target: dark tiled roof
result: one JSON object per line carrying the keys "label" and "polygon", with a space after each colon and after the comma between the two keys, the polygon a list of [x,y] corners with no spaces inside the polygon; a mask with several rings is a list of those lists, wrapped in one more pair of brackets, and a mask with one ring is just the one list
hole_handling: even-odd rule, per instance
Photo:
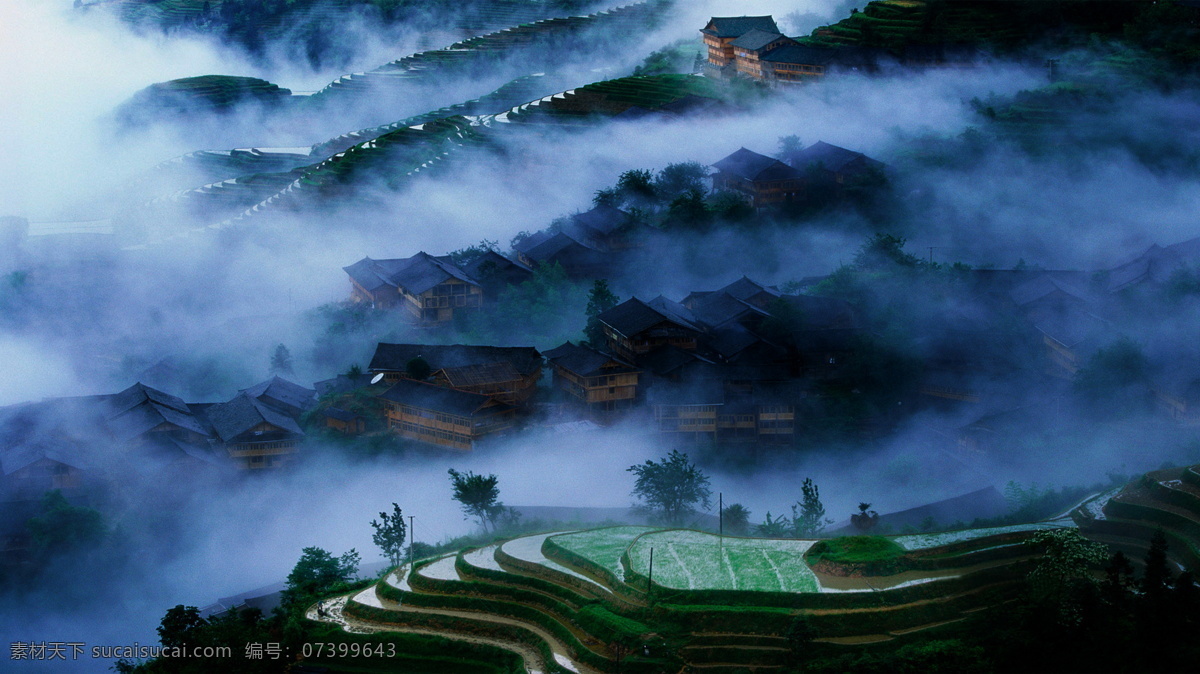
{"label": "dark tiled roof", "polygon": [[483,277],[489,266],[495,271],[505,275],[516,270],[528,274],[532,274],[532,270],[525,265],[510,259],[494,251],[490,250],[463,266],[463,271],[473,278]]}
{"label": "dark tiled roof", "polygon": [[344,393],[369,385],[373,375],[364,373],[352,378],[344,374],[338,376],[334,378],[320,381],[314,383],[314,387],[319,396]]}
{"label": "dark tiled roof", "polygon": [[525,377],[538,370],[542,362],[541,354],[534,347],[510,347],[450,345],[394,344],[379,343],[368,369],[372,372],[386,371],[403,372],[411,359],[421,356],[428,362],[432,370],[487,364],[503,361],[511,363],[514,368]]}
{"label": "dark tiled roof", "polygon": [[[688,329],[699,331],[694,324],[652,306],[636,298],[632,298],[600,314],[597,318],[623,335],[630,337],[668,320]],[[680,309],[686,310],[682,305],[678,305]]]}
{"label": "dark tiled roof", "polygon": [[819,65],[824,66],[833,63],[837,58],[839,51],[831,48],[815,47],[793,44],[786,44],[769,51],[758,58],[763,61],[769,62],[805,65]]}
{"label": "dark tiled roof", "polygon": [[436,257],[420,252],[411,257],[403,259],[373,260],[369,257],[343,268],[353,279],[367,290],[372,291],[385,286],[402,287],[414,294],[420,294],[448,280],[454,279],[474,285],[479,285],[474,279],[456,265],[447,257]]}
{"label": "dark tiled roof", "polygon": [[1043,275],[1017,286],[1010,292],[1010,296],[1018,306],[1024,306],[1044,298],[1058,291],[1079,301],[1086,301],[1086,294],[1082,291],[1049,275]]}
{"label": "dark tiled roof", "polygon": [[854,161],[863,160],[863,167],[876,166],[881,168],[885,165],[863,154],[820,141],[814,144],[787,157],[789,163],[796,168],[802,169],[814,164],[822,166],[826,170],[837,173],[841,173]]}
{"label": "dark tiled roof", "polygon": [[732,46],[752,51],[756,51],[779,39],[784,37],[782,34],[772,31],[761,30],[756,28],[746,32],[730,43]]}
{"label": "dark tiled roof", "polygon": [[653,309],[666,316],[675,322],[685,327],[693,330],[700,331],[701,329],[695,316],[689,309],[680,303],[669,299],[664,296],[660,295],[646,303]]}
{"label": "dark tiled roof", "polygon": [[740,149],[712,165],[719,170],[752,181],[781,180],[798,178],[803,175],[797,170],[778,160],[749,150],[745,148]]}
{"label": "dark tiled roof", "polygon": [[304,387],[282,378],[275,376],[268,380],[246,389],[239,391],[268,404],[272,401],[276,401],[294,409],[298,412],[310,408],[314,403],[315,390]]}
{"label": "dark tiled roof", "polygon": [[190,413],[187,405],[183,400],[177,397],[149,387],[139,382],[120,392],[108,397],[109,406],[114,416],[146,402],[154,403],[184,413]]}
{"label": "dark tiled roof", "polygon": [[1116,267],[1109,271],[1109,289],[1114,292],[1121,290],[1129,286],[1146,281],[1161,283],[1167,281],[1175,270],[1186,265],[1194,265],[1200,262],[1200,237],[1164,247],[1154,244],[1137,258]]}
{"label": "dark tiled roof", "polygon": [[462,366],[450,368],[443,368],[440,372],[444,375],[451,386],[457,388],[517,381],[521,379],[521,374],[508,361],[500,361],[492,363]]}
{"label": "dark tiled roof", "polygon": [[249,396],[243,392],[229,401],[211,406],[206,413],[218,437],[224,442],[229,442],[258,425],[265,422],[279,428],[284,431],[303,436],[303,432],[292,418]]}
{"label": "dark tiled roof", "polygon": [[708,385],[673,385],[661,384],[651,387],[647,393],[647,403],[651,405],[684,406],[707,405],[724,405],[724,392],[720,385],[715,383]]}
{"label": "dark tiled roof", "polygon": [[658,376],[667,376],[675,372],[683,366],[694,363],[711,363],[691,351],[687,351],[667,344],[637,358],[638,364]]}
{"label": "dark tiled roof", "polygon": [[604,235],[610,234],[619,229],[628,222],[629,214],[614,207],[606,205],[600,205],[586,212],[577,214],[572,217],[573,221],[582,227]]}
{"label": "dark tiled roof", "polygon": [[538,262],[550,260],[574,246],[591,252],[599,252],[594,248],[579,241],[564,232],[557,232],[537,245],[522,251],[531,259]]}
{"label": "dark tiled roof", "polygon": [[693,312],[702,322],[712,327],[720,327],[726,324],[740,319],[748,314],[767,315],[767,313],[758,308],[723,291],[719,291],[708,295],[696,301],[693,305]]}
{"label": "dark tiled roof", "polygon": [[[602,374],[614,374],[638,371],[633,365],[615,356],[580,345],[576,345],[568,341],[562,345],[546,352],[545,357],[556,366],[567,370],[577,375],[584,377]],[[614,363],[618,366],[604,369],[604,366]]]}
{"label": "dark tiled roof", "polygon": [[92,398],[67,398],[28,403],[0,408],[0,474],[7,475],[44,458],[85,470],[93,465],[96,427],[102,424],[98,406]]}
{"label": "dark tiled roof", "polygon": [[773,287],[765,286],[754,281],[743,275],[741,278],[720,289],[722,291],[742,301],[747,301],[761,293],[766,293],[775,297],[779,297],[782,293]]}
{"label": "dark tiled roof", "polygon": [[727,360],[732,358],[751,346],[761,341],[757,336],[739,325],[735,325],[715,331],[706,342],[707,346],[717,352],[722,358]]}
{"label": "dark tiled roof", "polygon": [[541,230],[531,234],[525,238],[514,247],[518,252],[528,254],[528,251],[534,248],[552,237],[555,233],[549,230]]}
{"label": "dark tiled roof", "polygon": [[[472,416],[493,399],[488,396],[405,379],[398,382],[379,396],[383,399],[423,409],[449,413],[461,416]],[[489,408],[489,413],[510,409],[506,404],[493,408]]]}
{"label": "dark tiled roof", "polygon": [[208,435],[207,429],[196,419],[186,403],[176,397],[138,383],[108,398],[108,424],[115,436],[122,440],[128,440],[139,436],[164,423],[168,423],[201,435]]}
{"label": "dark tiled roof", "polygon": [[323,410],[324,416],[348,423],[360,418],[360,415],[335,407],[330,407]]}
{"label": "dark tiled roof", "polygon": [[739,37],[752,30],[758,30],[776,33],[780,32],[772,16],[767,16],[714,17],[712,17],[701,32],[723,38]]}

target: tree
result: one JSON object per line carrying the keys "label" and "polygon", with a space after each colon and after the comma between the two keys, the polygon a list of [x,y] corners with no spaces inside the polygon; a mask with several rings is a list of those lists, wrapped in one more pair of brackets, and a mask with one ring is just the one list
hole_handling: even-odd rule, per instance
{"label": "tree", "polygon": [[194,606],[185,606],[181,604],[169,609],[161,621],[160,626],[156,628],[161,643],[164,647],[173,648],[196,642],[195,633],[209,623],[200,616],[198,608]]}
{"label": "tree", "polygon": [[638,204],[655,201],[656,197],[652,171],[648,170],[632,169],[624,172],[620,175],[616,187],[617,192],[621,195],[623,201]]}
{"label": "tree", "polygon": [[879,516],[877,512],[870,509],[871,503],[860,502],[858,507],[859,512],[851,516],[851,523],[860,531],[865,532],[873,528],[878,522]]}
{"label": "tree", "polygon": [[492,240],[482,239],[479,243],[450,252],[448,255],[456,265],[462,266],[470,263],[481,257],[489,252],[496,251],[498,247],[498,242]]}
{"label": "tree", "polygon": [[693,189],[685,192],[671,201],[668,207],[666,219],[664,226],[669,229],[680,229],[705,232],[712,225],[713,213],[705,201],[703,191]]}
{"label": "tree", "polygon": [[270,365],[270,372],[273,374],[285,374],[290,375],[294,374],[291,354],[289,350],[285,345],[281,343],[276,348],[271,358]]}
{"label": "tree", "polygon": [[486,532],[490,528],[494,533],[497,529],[497,523],[506,510],[499,500],[498,478],[495,474],[477,475],[469,471],[464,474],[452,469],[448,469],[454,493],[452,498],[460,503],[466,518],[475,517]]}
{"label": "tree", "polygon": [[778,159],[786,161],[786,158],[802,149],[803,145],[799,136],[794,134],[778,138],[779,153],[774,156]]}
{"label": "tree", "polygon": [[352,364],[346,373],[346,376],[352,379],[356,379],[362,375],[362,371],[361,367],[357,364]]}
{"label": "tree", "polygon": [[430,365],[422,356],[419,355],[407,361],[405,368],[405,373],[407,377],[419,381],[424,381],[430,376],[432,369]]}
{"label": "tree", "polygon": [[921,265],[921,260],[914,255],[904,252],[905,239],[891,234],[877,233],[861,246],[855,256],[853,263],[856,268],[865,271],[882,271],[900,268],[915,269]]}
{"label": "tree", "polygon": [[407,532],[401,509],[397,503],[393,503],[393,511],[390,515],[385,512],[380,512],[380,519],[371,521],[371,525],[375,530],[373,537],[374,544],[378,546],[393,566],[399,565],[403,555],[403,545],[406,539]]}
{"label": "tree", "polygon": [[797,538],[810,538],[818,535],[834,520],[825,518],[826,511],[821,501],[818,487],[811,478],[805,478],[802,484],[802,500],[792,506],[792,535]]}
{"label": "tree", "polygon": [[755,533],[759,536],[770,538],[782,538],[787,535],[789,524],[785,516],[772,517],[769,511],[765,514],[765,519],[763,523],[755,526]]}
{"label": "tree", "polygon": [[598,316],[605,311],[612,308],[618,304],[620,300],[609,288],[607,280],[598,278],[594,283],[588,295],[588,303],[586,309],[586,314],[588,318],[585,332],[588,344],[593,348],[601,348],[604,342],[604,335]]}
{"label": "tree", "polygon": [[680,196],[693,191],[703,194],[707,188],[708,171],[700,162],[691,161],[679,163],[671,163],[658,172],[653,184],[654,191],[658,198],[664,201],[670,201]]}
{"label": "tree", "polygon": [[697,504],[708,509],[711,505],[708,477],[688,460],[687,455],[673,449],[668,456],[658,462],[647,460],[644,464],[630,466],[626,471],[636,474],[636,484],[631,494],[640,499],[645,507],[655,512],[668,524],[678,526],[683,523],[683,519]]}
{"label": "tree", "polygon": [[739,536],[746,535],[749,531],[749,519],[752,512],[740,503],[734,503],[725,507],[722,512],[724,531],[732,535]]}
{"label": "tree", "polygon": [[335,559],[330,552],[318,547],[307,547],[302,550],[302,555],[293,569],[286,578],[286,588],[283,593],[281,601],[285,607],[292,607],[305,602],[319,595],[328,593],[337,585],[350,582],[357,573],[360,557],[354,548]]}
{"label": "tree", "polygon": [[90,508],[70,505],[59,489],[44,493],[41,500],[41,514],[26,521],[26,527],[30,534],[32,551],[35,556],[43,559],[64,555],[74,554],[94,549],[102,543],[108,532],[100,511]]}
{"label": "tree", "polygon": [[1084,586],[1095,586],[1097,582],[1091,570],[1107,562],[1106,549],[1104,545],[1085,539],[1077,529],[1058,529],[1037,532],[1030,541],[1031,545],[1043,548],[1044,552],[1037,566],[1029,575],[1034,600],[1054,608],[1057,613],[1059,623],[1063,625],[1076,625],[1080,618],[1080,608],[1075,598],[1079,595],[1077,590]]}

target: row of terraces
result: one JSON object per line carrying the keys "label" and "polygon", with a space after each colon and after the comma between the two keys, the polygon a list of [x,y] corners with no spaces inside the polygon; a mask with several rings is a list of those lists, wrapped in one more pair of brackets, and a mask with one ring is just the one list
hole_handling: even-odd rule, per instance
{"label": "row of terraces", "polygon": [[353,131],[314,145],[311,150],[312,156],[325,156],[344,151],[355,145],[367,142],[385,134],[402,128],[431,122],[448,117],[462,115],[481,115],[498,113],[556,90],[548,88],[554,86],[555,80],[541,73],[517,78],[478,98],[448,106],[389,124]]}
{"label": "row of terraces", "polygon": [[1137,3],[1123,2],[1063,3],[1043,3],[1040,8],[1036,2],[977,0],[956,0],[949,2],[925,2],[921,0],[873,0],[858,12],[834,24],[816,29],[810,37],[799,38],[802,43],[818,46],[861,45],[901,50],[905,45],[938,43],[979,44],[1005,48],[1027,42],[1043,20],[1049,26],[1064,22],[1080,26],[1086,31],[1105,31],[1120,27],[1122,17],[1131,17]]}
{"label": "row of terraces", "polygon": [[669,4],[669,0],[646,0],[641,2],[582,16],[556,17],[514,26],[454,43],[444,48],[416,53],[388,63],[370,71],[343,75],[309,97],[307,102],[314,104],[343,97],[353,100],[363,96],[378,97],[399,93],[415,81],[452,72],[471,73],[473,68],[494,69],[496,57],[513,57],[530,47],[567,45],[586,31],[601,31],[613,41],[643,34],[648,26]]}
{"label": "row of terraces", "polygon": [[1200,465],[1154,471],[1107,495],[1100,501],[1077,509],[1074,514],[1082,532],[1090,538],[1107,544],[1112,548],[1123,551],[1132,560],[1144,560],[1152,536],[1157,529],[1163,530],[1169,544],[1168,557],[1181,568],[1200,568]]}
{"label": "row of terraces", "polygon": [[524,104],[484,120],[486,124],[509,123],[568,124],[591,121],[597,116],[614,116],[633,108],[655,110],[686,98],[719,99],[718,86],[710,79],[692,75],[668,74],[664,75],[629,77],[603,81],[590,84]]}
{"label": "row of terraces", "polygon": [[[594,121],[634,107],[653,109],[668,103],[690,99],[718,100],[720,85],[700,76],[667,74],[607,80],[532,101],[496,115],[436,117],[440,110],[420,117],[435,119],[411,125],[389,125],[333,139],[321,145],[322,151],[303,156],[304,148],[280,149],[272,155],[281,167],[303,164],[285,171],[253,173],[230,177],[189,189],[173,191],[143,204],[130,216],[148,222],[171,222],[173,214],[202,213],[220,228],[245,223],[261,214],[280,207],[303,208],[309,197],[326,198],[348,192],[357,187],[376,185],[396,189],[412,177],[450,170],[458,164],[479,158],[477,152],[496,148],[492,134],[504,128],[506,123],[549,124]],[[222,153],[195,153],[173,161],[187,165],[210,160],[222,170],[231,169],[235,161],[266,161],[264,150],[234,150],[224,162]],[[541,76],[511,82],[512,91],[497,91],[488,106],[499,105],[502,97],[510,100],[541,84]],[[327,150],[342,146],[351,139],[356,143],[314,162]],[[162,164],[164,172],[175,164]]]}
{"label": "row of terraces", "polygon": [[[801,615],[819,636],[814,649],[901,639],[938,628],[1004,602],[1036,561],[1037,549],[1025,544],[1035,530],[1060,527],[1060,522],[902,537],[859,537],[821,541],[724,537],[692,530],[626,526],[525,536],[400,567],[366,589],[325,602],[320,612],[310,608],[308,618],[340,623],[351,632],[415,632],[498,645],[520,656],[530,672],[665,672],[690,667],[707,672],[780,671],[794,661],[786,633]],[[888,549],[885,573],[832,561],[827,549],[834,542],[862,539]]]}
{"label": "row of terraces", "polygon": [[[521,23],[526,23],[565,13],[585,12],[599,4],[593,0],[487,0],[467,5],[451,16],[452,25],[461,32],[475,34]],[[218,15],[223,0],[118,0],[117,12],[123,20],[133,23],[151,23],[167,28],[192,24],[203,19],[206,5],[211,14]],[[298,18],[313,23],[344,21],[370,3],[365,0],[318,0],[309,2],[298,12],[280,15],[257,27],[257,33],[268,39],[285,37]]]}

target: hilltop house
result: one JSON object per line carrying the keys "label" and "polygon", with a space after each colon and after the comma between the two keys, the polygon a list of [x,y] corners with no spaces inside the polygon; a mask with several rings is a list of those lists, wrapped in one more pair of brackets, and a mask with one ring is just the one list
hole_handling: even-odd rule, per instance
{"label": "hilltop house", "polygon": [[509,286],[518,286],[533,277],[533,270],[528,266],[520,262],[514,261],[492,250],[488,250],[460,267],[470,277],[476,280],[483,289],[485,302],[493,300]]}
{"label": "hilltop house", "polygon": [[419,357],[430,366],[432,383],[441,386],[494,397],[499,401],[509,405],[519,406],[526,405],[535,392],[542,373],[542,356],[534,347],[506,347],[449,345],[395,344],[379,343],[367,369],[372,375],[383,374],[385,382],[394,383],[410,378],[407,365]]}
{"label": "hilltop house", "polygon": [[807,176],[810,180],[816,179],[825,184],[844,185],[848,180],[852,181],[874,171],[884,171],[886,165],[861,153],[830,144],[823,141],[819,141],[808,147],[788,154],[783,157],[787,164],[801,171],[815,172],[816,176]]}
{"label": "hilltop house", "polygon": [[632,298],[598,315],[597,319],[601,324],[607,346],[614,354],[630,359],[634,359],[658,347],[668,345],[687,350],[697,349],[698,338],[702,332],[687,308],[660,296],[648,302]]}
{"label": "hilltop house", "polygon": [[713,164],[717,171],[712,178],[714,191],[730,191],[744,196],[753,208],[762,208],[766,206],[796,200],[804,193],[803,172],[773,158],[753,152],[745,148],[740,149]]}
{"label": "hilltop house", "polygon": [[453,319],[455,311],[479,309],[483,300],[483,290],[479,282],[452,262],[448,256],[437,257],[421,252],[407,259],[374,260],[368,257],[344,268],[352,282],[352,299],[369,303],[378,308],[397,308],[406,312],[413,322],[422,325],[439,325],[448,323]]}
{"label": "hilltop house", "polygon": [[771,16],[742,16],[740,17],[712,17],[701,31],[708,54],[707,67],[716,74],[727,74],[734,64],[735,52],[734,41],[749,32],[754,31],[778,35],[780,30]]}
{"label": "hilltop house", "polygon": [[515,247],[520,262],[531,267],[559,264],[570,278],[595,278],[608,276],[613,262],[608,253],[595,245],[567,233],[562,231],[542,230],[527,237]]}
{"label": "hilltop house", "polygon": [[563,391],[577,402],[584,404],[591,412],[608,412],[630,408],[638,398],[639,377],[643,372],[632,364],[615,356],[569,342],[544,353],[553,368],[555,387]]}
{"label": "hilltop house", "polygon": [[205,413],[214,430],[215,437],[239,469],[263,469],[280,467],[293,460],[304,434],[294,418],[243,391],[229,401],[207,407]]}
{"label": "hilltop house", "polygon": [[431,444],[466,450],[472,449],[477,441],[483,437],[512,428],[515,408],[500,401],[494,397],[406,379],[399,381],[380,396],[384,402],[388,428],[399,436]]}

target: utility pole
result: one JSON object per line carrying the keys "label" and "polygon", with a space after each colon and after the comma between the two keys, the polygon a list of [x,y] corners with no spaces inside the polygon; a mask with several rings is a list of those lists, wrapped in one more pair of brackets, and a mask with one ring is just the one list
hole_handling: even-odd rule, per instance
{"label": "utility pole", "polygon": [[651,594],[653,586],[653,569],[654,549],[652,546],[650,549],[649,565],[648,580],[648,599]]}
{"label": "utility pole", "polygon": [[414,547],[413,545],[415,541],[415,516],[410,515],[410,525],[409,529],[410,547],[410,558],[409,573],[411,574],[413,568],[414,558]]}
{"label": "utility pole", "polygon": [[719,491],[719,540],[723,545],[723,493]]}
{"label": "utility pole", "polygon": [[1054,83],[1058,81],[1059,77],[1059,70],[1058,66],[1060,62],[1060,59],[1046,59],[1045,64],[1048,70],[1048,75],[1050,83]]}

